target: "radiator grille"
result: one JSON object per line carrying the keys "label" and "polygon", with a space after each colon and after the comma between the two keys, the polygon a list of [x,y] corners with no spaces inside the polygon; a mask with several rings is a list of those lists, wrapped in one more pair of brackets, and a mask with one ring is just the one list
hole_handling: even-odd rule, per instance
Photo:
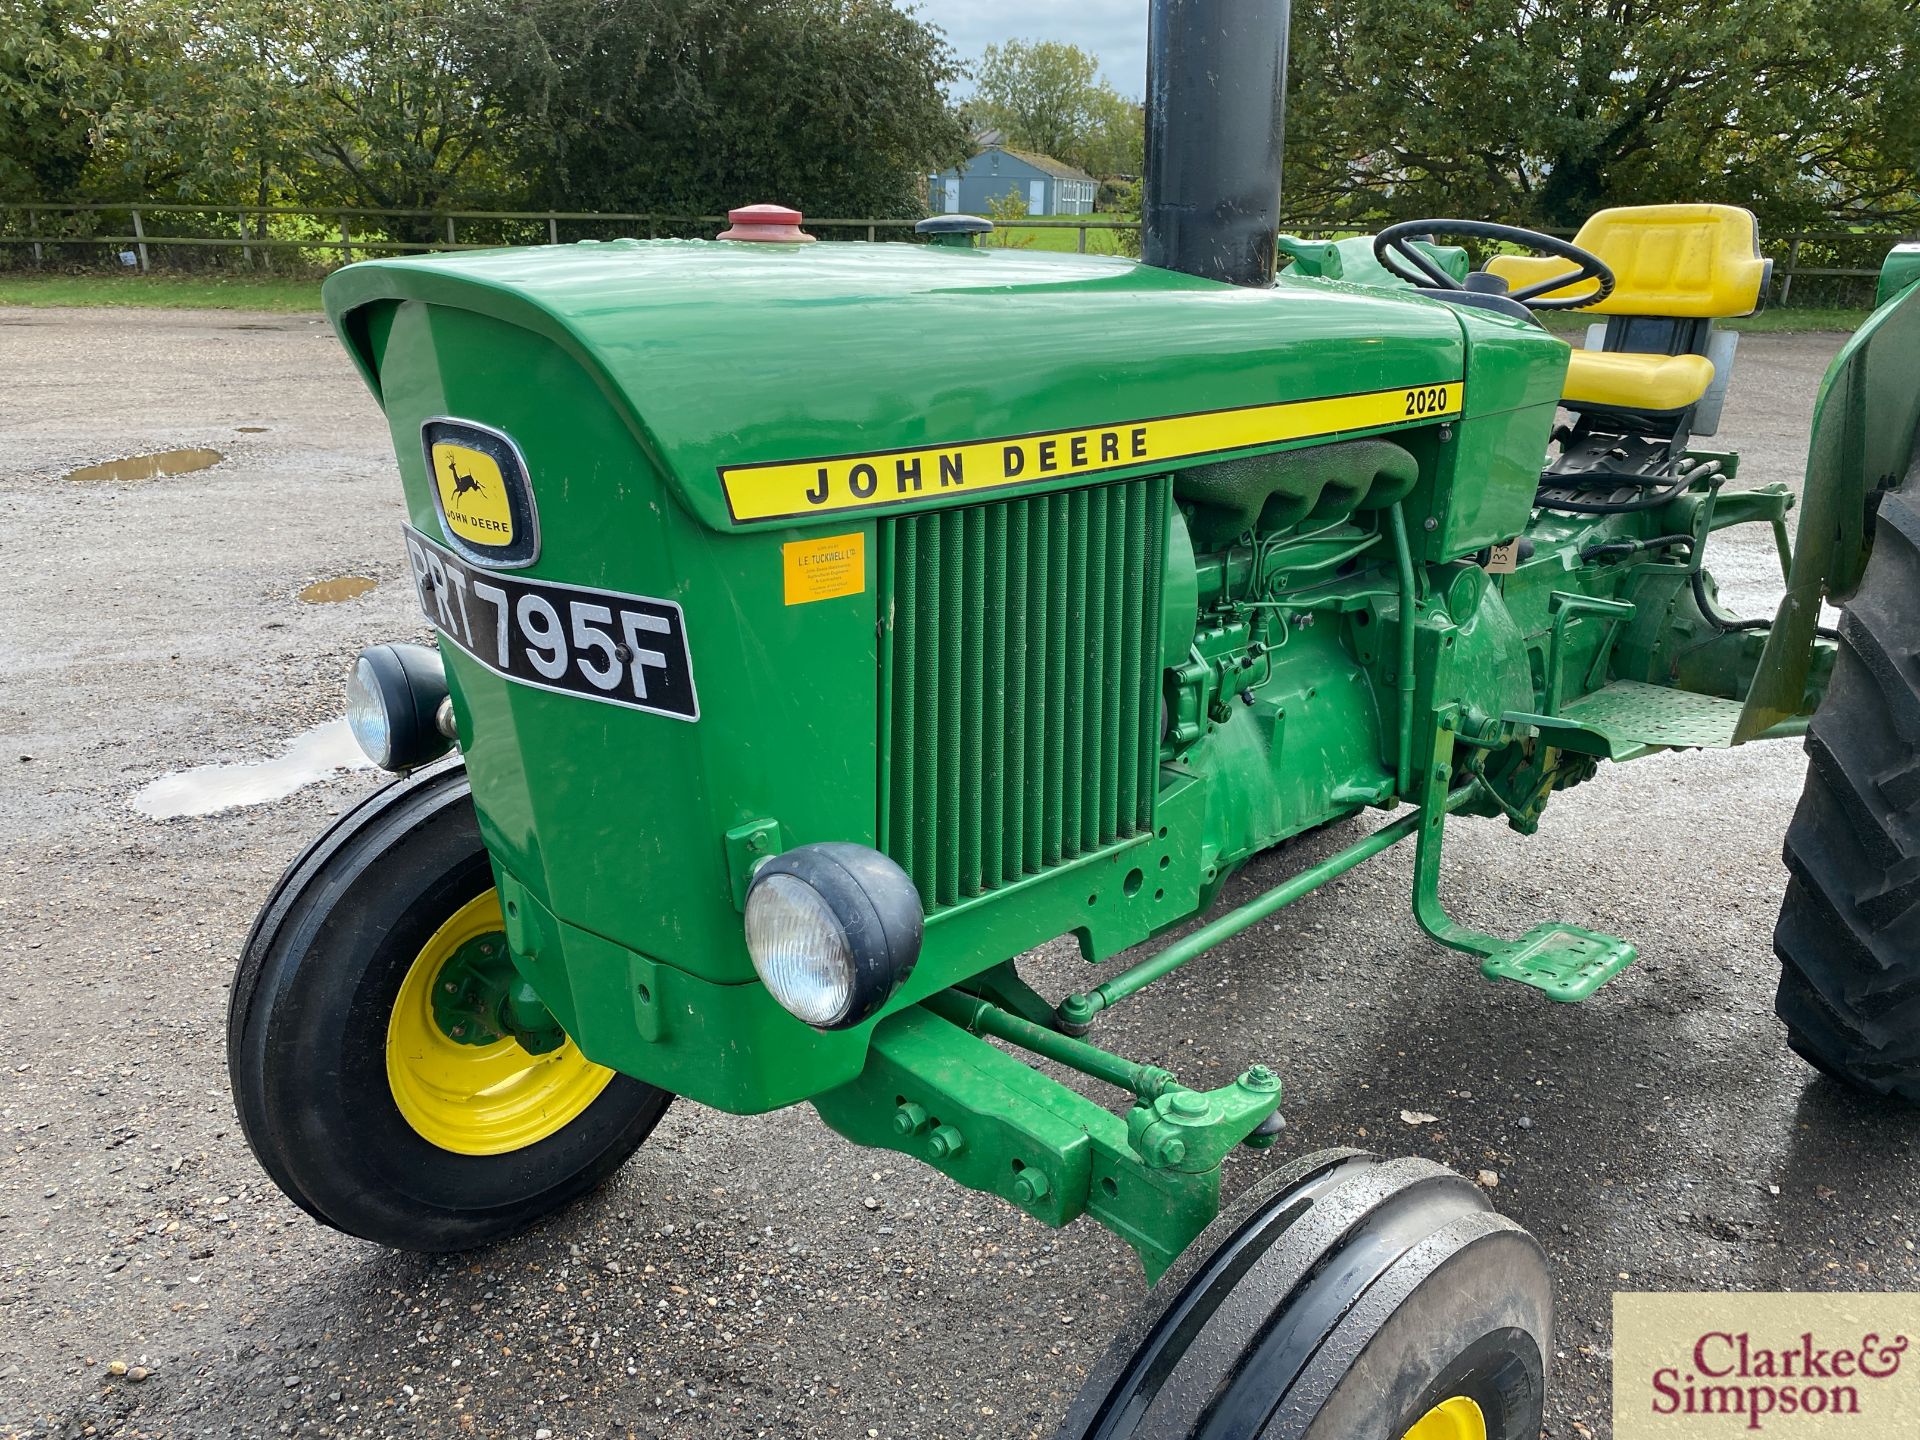
{"label": "radiator grille", "polygon": [[1151,826],[1159,739],[1159,628],[1169,482],[1154,478],[965,508],[918,514],[883,523],[891,619],[882,643],[883,759],[879,825],[884,850],[910,873],[928,909],[951,906]]}

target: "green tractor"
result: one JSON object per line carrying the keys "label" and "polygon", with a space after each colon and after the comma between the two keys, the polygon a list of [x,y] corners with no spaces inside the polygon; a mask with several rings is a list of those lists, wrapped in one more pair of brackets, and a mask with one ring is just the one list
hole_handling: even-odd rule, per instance
{"label": "green tractor", "polygon": [[[1332,244],[1277,236],[1287,7],[1272,0],[1155,0],[1143,261],[973,247],[980,220],[939,217],[923,244],[810,244],[791,211],[744,210],[721,240],[629,240],[356,264],[326,284],[332,322],[389,419],[408,509],[400,543],[439,645],[369,648],[348,685],[355,735],[398,779],[344,816],[287,871],[255,925],[231,995],[230,1070],[244,1132],[274,1182],[320,1222],[395,1248],[449,1251],[506,1237],[600,1184],[643,1143],[674,1095],[742,1114],[806,1103],[845,1138],[913,1157],[1052,1226],[1089,1216],[1135,1249],[1154,1289],[1065,1421],[1070,1436],[1517,1437],[1540,1430],[1552,1300],[1543,1252],[1472,1183],[1431,1163],[1344,1151],[1280,1158],[1223,1213],[1221,1162],[1280,1145],[1283,1057],[1205,1090],[1100,1046],[1101,1013],[1390,845],[1415,845],[1414,920],[1488,979],[1580,1002],[1636,958],[1628,941],[1553,920],[1506,938],[1450,920],[1437,887],[1449,816],[1534,829],[1550,796],[1614,760],[1805,733],[1813,764],[1787,844],[1778,1008],[1795,1051],[1844,1082],[1920,1101],[1915,855],[1920,848],[1920,674],[1907,633],[1920,601],[1920,493],[1909,473],[1920,398],[1920,250],[1888,258],[1879,309],[1837,359],[1822,391],[1795,544],[1785,486],[1739,487],[1737,456],[1706,450],[1732,351],[1713,321],[1757,307],[1768,275],[1747,213],[1705,204],[1605,211],[1574,242],[1440,218]],[[1787,596],[1771,620],[1730,619],[1703,562],[1717,531],[1758,523],[1777,538]],[[1341,850],[1194,929],[1238,867],[1293,836],[1371,810],[1394,813]],[[1015,957],[1068,933],[1094,968],[1081,991],[1047,998],[1021,980]],[[1604,317],[1590,348],[1574,351],[1535,320],[1548,307]],[[1497,242],[1502,255],[1471,274],[1458,238]],[[1144,960],[1107,962],[1172,931]]]}

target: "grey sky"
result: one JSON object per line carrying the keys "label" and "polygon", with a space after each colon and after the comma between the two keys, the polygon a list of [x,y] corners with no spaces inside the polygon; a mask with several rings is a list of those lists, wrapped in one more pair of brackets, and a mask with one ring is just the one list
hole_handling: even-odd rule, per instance
{"label": "grey sky", "polygon": [[[940,27],[965,62],[974,62],[986,45],[1011,39],[1054,40],[1073,43],[1099,57],[1105,78],[1121,93],[1138,99],[1144,92],[1145,74],[1146,0],[916,0],[902,0],[903,6],[913,4],[922,18]],[[971,90],[971,83],[962,83],[962,94]]]}

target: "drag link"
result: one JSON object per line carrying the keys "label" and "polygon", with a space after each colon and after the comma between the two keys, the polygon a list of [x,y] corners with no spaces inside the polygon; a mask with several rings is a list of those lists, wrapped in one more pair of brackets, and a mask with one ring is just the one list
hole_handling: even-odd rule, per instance
{"label": "drag link", "polygon": [[940,1017],[972,1033],[993,1036],[1126,1091],[1149,1103],[1172,1091],[1184,1088],[1172,1073],[1161,1068],[1129,1061],[1088,1043],[1004,1011],[985,1000],[952,990],[937,993],[924,1000],[924,1005]]}

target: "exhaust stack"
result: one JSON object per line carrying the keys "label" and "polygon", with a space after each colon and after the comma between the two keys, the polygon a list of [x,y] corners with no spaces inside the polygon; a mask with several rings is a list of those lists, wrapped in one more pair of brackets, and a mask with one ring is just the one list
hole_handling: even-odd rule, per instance
{"label": "exhaust stack", "polygon": [[1269,286],[1275,275],[1282,165],[1289,0],[1152,0],[1149,24],[1142,256],[1146,264],[1245,286]]}

